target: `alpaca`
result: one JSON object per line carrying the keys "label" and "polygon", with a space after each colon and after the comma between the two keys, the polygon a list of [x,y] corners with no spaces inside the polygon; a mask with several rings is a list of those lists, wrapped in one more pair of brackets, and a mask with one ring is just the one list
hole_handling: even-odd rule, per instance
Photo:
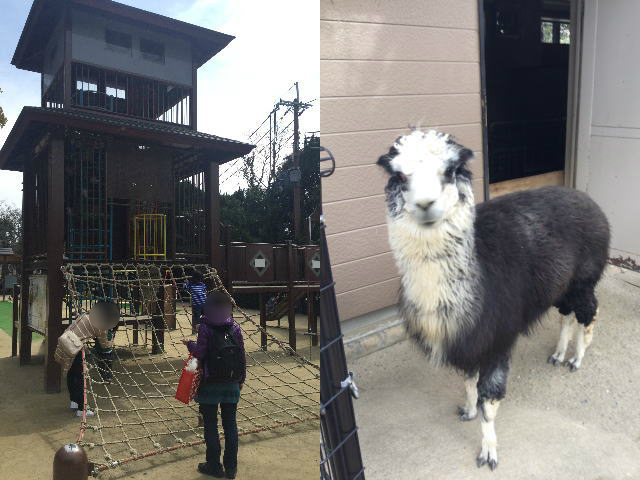
{"label": "alpaca", "polygon": [[[386,192],[389,242],[401,277],[399,305],[407,332],[433,362],[451,366],[464,374],[467,402],[459,411],[461,420],[472,420],[481,411],[482,442],[476,465],[495,469],[498,463],[494,422],[500,402],[505,396],[511,351],[519,334],[528,334],[546,310],[555,305],[564,316],[558,346],[548,361],[556,366],[563,362],[570,337],[578,324],[575,356],[567,362],[572,370],[580,368],[587,346],[591,343],[597,306],[594,290],[607,262],[610,233],[607,219],[599,207],[584,193],[562,187],[547,187],[505,195],[475,206],[468,163],[473,157],[472,151],[460,145],[449,135],[439,132],[414,130],[411,134],[398,138],[387,154],[379,158],[378,163],[389,175]],[[573,312],[578,323],[568,317]]]}

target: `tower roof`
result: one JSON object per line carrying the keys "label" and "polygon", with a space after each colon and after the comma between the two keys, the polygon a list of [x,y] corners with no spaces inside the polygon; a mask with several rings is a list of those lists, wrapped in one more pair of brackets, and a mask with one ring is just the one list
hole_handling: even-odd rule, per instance
{"label": "tower roof", "polygon": [[34,148],[46,132],[55,126],[86,130],[138,140],[143,143],[149,142],[186,151],[196,149],[201,152],[215,152],[215,163],[223,164],[247,154],[253,149],[254,145],[193,130],[182,126],[85,110],[43,108],[39,107],[24,107],[0,151],[0,170],[23,171],[25,161],[33,155]]}
{"label": "tower roof", "polygon": [[11,63],[18,68],[40,73],[42,70],[44,49],[58,22],[66,13],[66,7],[77,7],[94,13],[170,34],[179,36],[191,42],[192,47],[194,64],[198,68],[209,60],[230,43],[235,37],[168,17],[143,10],[110,0],[34,0]]}

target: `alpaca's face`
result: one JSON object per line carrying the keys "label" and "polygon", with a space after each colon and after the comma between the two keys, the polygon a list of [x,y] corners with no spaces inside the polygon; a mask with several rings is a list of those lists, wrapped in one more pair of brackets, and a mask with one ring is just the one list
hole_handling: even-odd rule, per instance
{"label": "alpaca's face", "polygon": [[387,155],[381,156],[377,163],[386,170],[390,176],[386,189],[387,201],[390,216],[408,215],[421,225],[426,227],[435,225],[447,217],[458,203],[465,198],[460,188],[464,182],[464,191],[468,191],[471,175],[465,164],[473,155],[471,151],[455,142],[449,135],[434,131],[421,132],[416,130],[410,134],[398,138]]}

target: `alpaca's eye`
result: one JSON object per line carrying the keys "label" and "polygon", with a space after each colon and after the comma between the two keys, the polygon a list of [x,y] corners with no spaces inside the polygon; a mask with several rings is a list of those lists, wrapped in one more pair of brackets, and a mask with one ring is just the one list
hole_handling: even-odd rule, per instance
{"label": "alpaca's eye", "polygon": [[456,167],[450,166],[445,171],[444,176],[447,178],[452,178],[454,174],[455,172],[456,174]]}
{"label": "alpaca's eye", "polygon": [[398,178],[399,178],[401,182],[406,183],[408,179],[407,180],[407,176],[404,173],[400,172],[398,172]]}

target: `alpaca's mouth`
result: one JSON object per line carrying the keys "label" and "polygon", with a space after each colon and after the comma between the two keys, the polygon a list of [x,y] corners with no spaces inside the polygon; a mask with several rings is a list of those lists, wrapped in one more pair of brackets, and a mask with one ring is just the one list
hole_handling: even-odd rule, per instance
{"label": "alpaca's mouth", "polygon": [[441,215],[431,213],[429,214],[423,213],[425,214],[415,214],[413,215],[416,222],[422,226],[429,227],[433,226],[438,223],[439,220],[441,220]]}
{"label": "alpaca's mouth", "polygon": [[427,227],[431,227],[435,225],[438,221],[438,219],[434,219],[436,220],[418,220],[418,223],[422,226]]}

